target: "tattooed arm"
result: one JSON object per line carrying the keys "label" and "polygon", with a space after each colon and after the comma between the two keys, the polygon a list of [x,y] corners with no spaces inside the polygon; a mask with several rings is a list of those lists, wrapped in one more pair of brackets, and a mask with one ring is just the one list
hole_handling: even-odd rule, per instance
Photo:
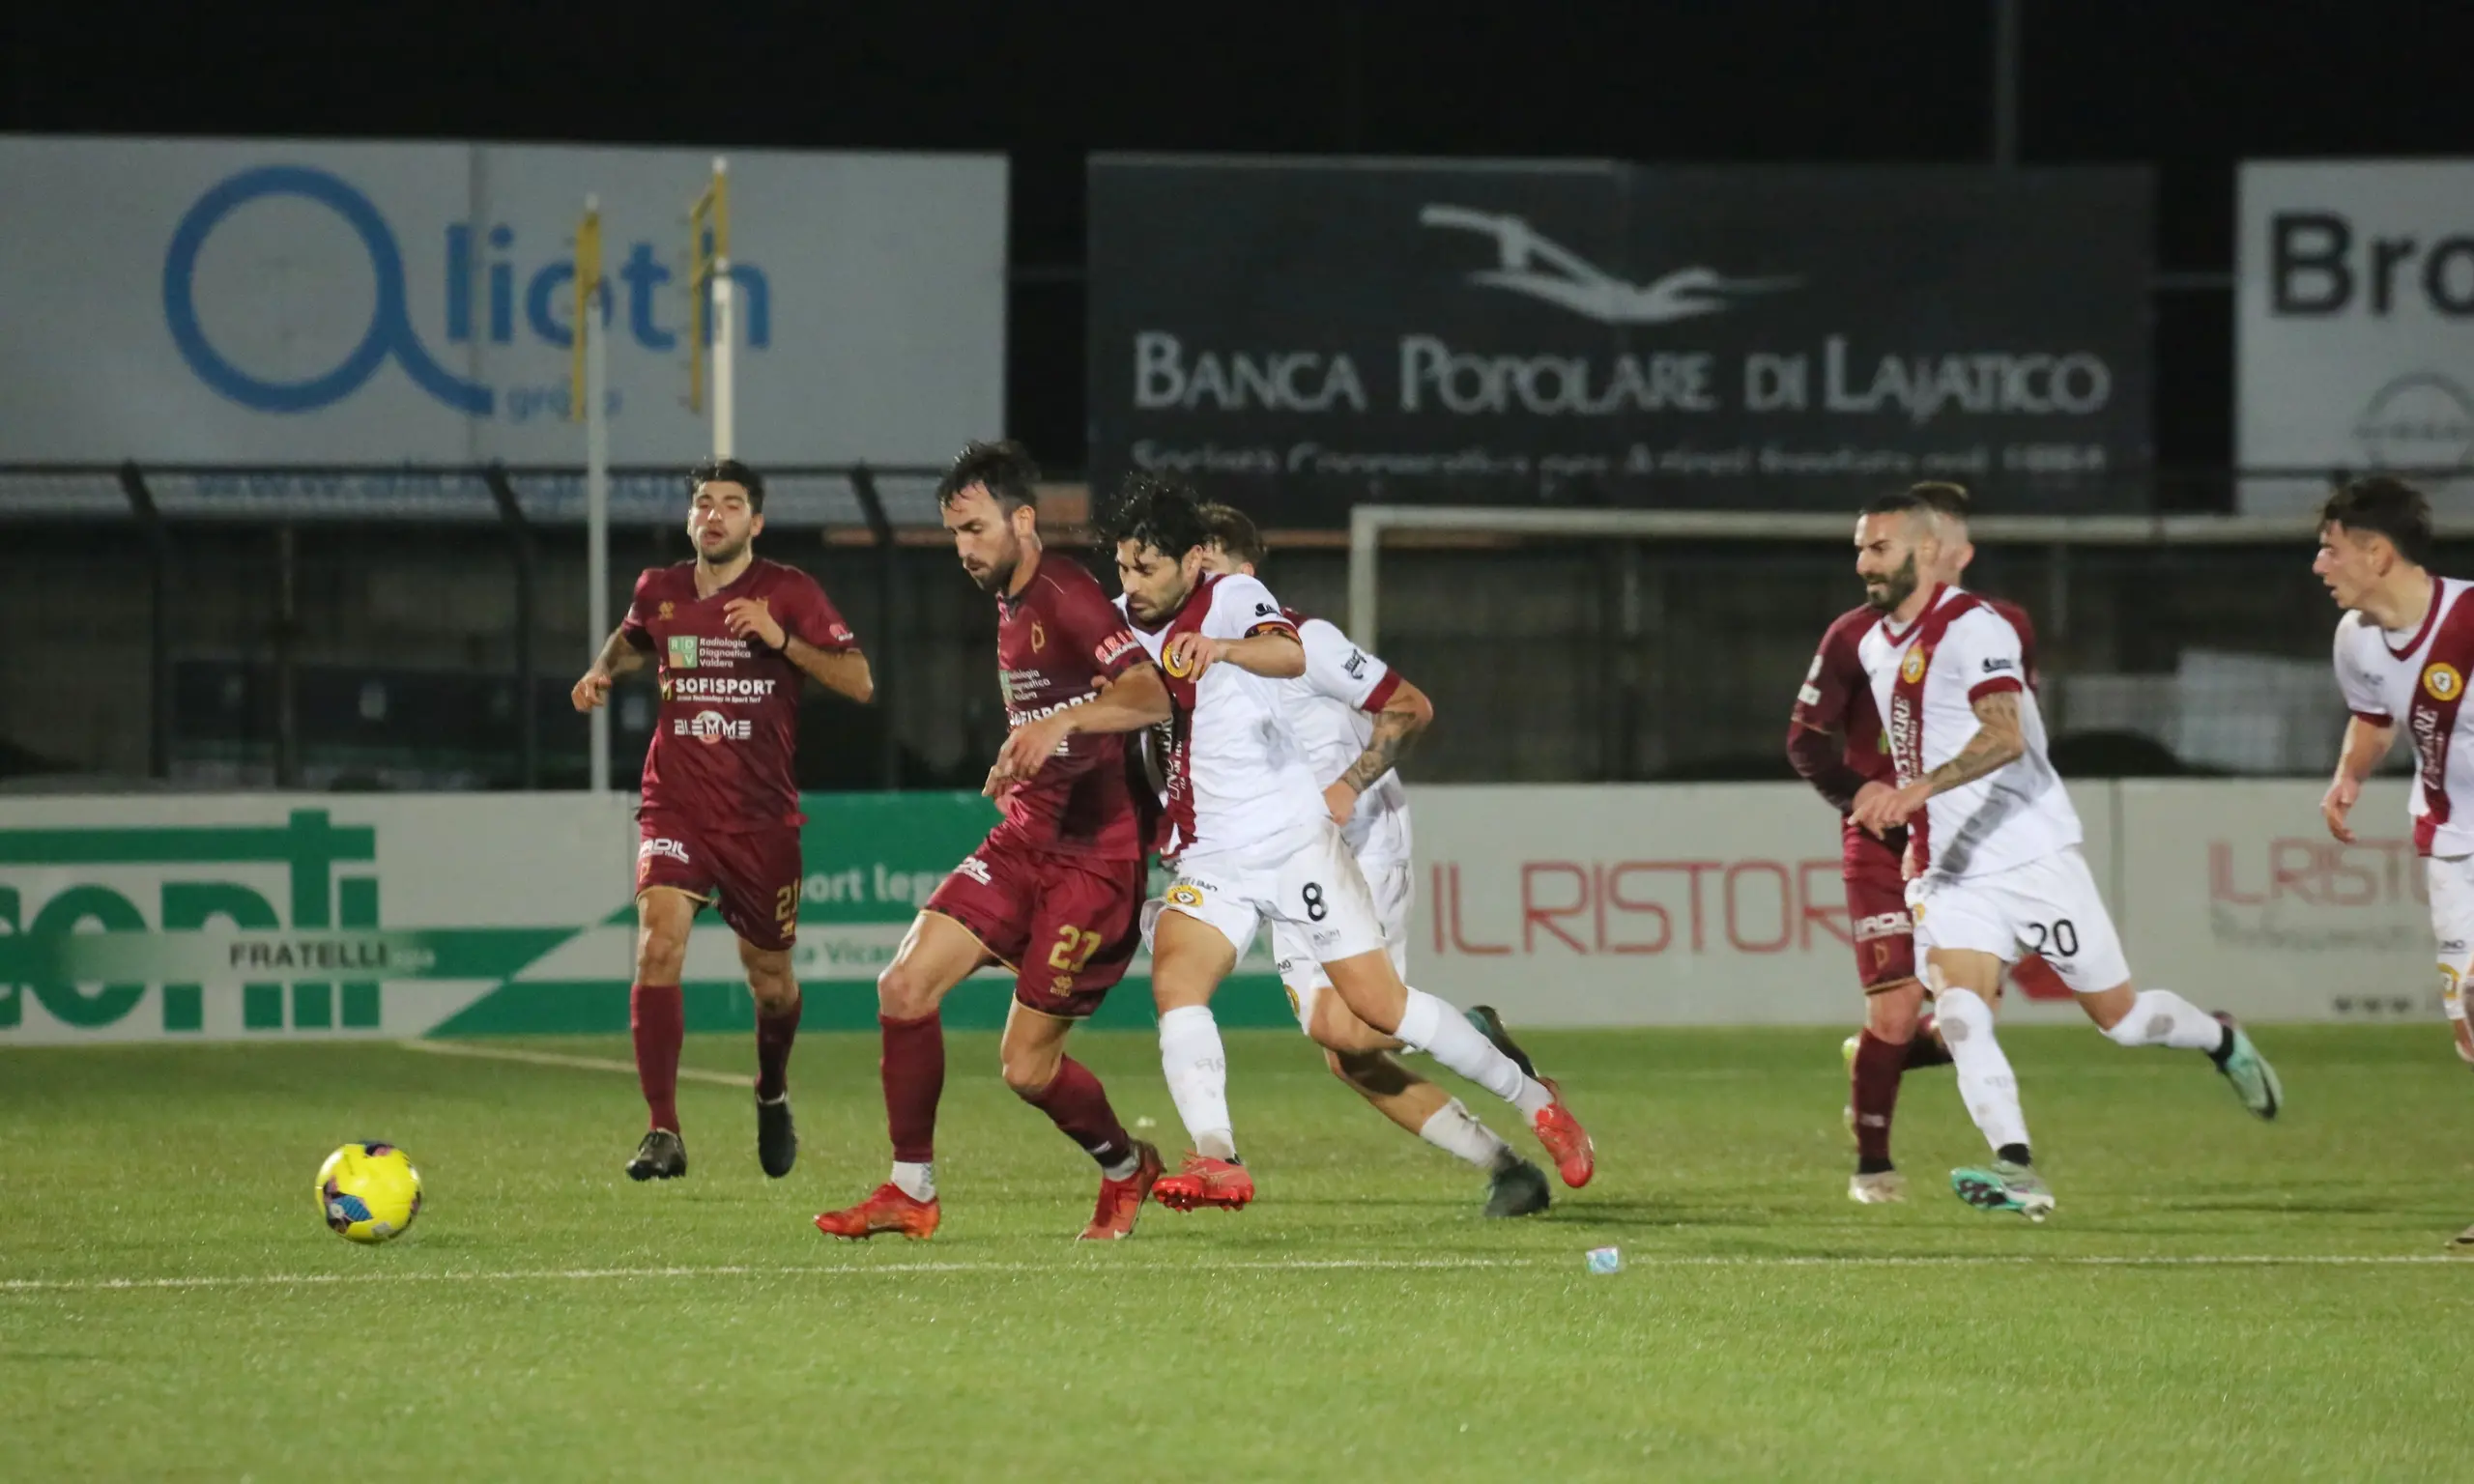
{"label": "tattooed arm", "polygon": [[1972,700],[1971,708],[1980,726],[1956,756],[1924,776],[1925,796],[1963,786],[2023,756],[2026,747],[2019,710],[2020,691],[2004,690],[1987,694]]}
{"label": "tattooed arm", "polygon": [[1877,793],[1859,802],[1851,816],[1856,824],[1880,834],[1904,824],[1932,796],[1975,781],[2021,757],[2027,750],[2016,689],[2002,689],[1976,697],[1971,706],[1980,725],[1955,756],[1920,779],[1893,790]]}
{"label": "tattooed arm", "polygon": [[613,679],[644,668],[647,663],[647,654],[632,643],[623,625],[611,634],[591,666],[571,690],[571,700],[578,711],[590,711],[606,702]]}
{"label": "tattooed arm", "polygon": [[1414,685],[1400,679],[1375,717],[1370,739],[1358,758],[1325,791],[1327,806],[1336,823],[1345,824],[1352,815],[1359,795],[1393,767],[1434,719],[1431,700]]}

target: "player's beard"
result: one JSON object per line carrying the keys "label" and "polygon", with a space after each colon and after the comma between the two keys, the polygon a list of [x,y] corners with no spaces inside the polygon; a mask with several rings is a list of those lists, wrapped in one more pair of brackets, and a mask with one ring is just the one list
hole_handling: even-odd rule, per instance
{"label": "player's beard", "polygon": [[1901,567],[1877,581],[1867,580],[1866,604],[1879,613],[1887,614],[1893,612],[1914,592],[1918,585],[1918,571],[1914,556],[1912,552]]}
{"label": "player's beard", "polygon": [[1021,549],[1018,543],[1014,548],[980,571],[968,573],[985,593],[1005,593],[1010,589],[1021,563]]}
{"label": "player's beard", "polygon": [[735,542],[707,548],[700,545],[699,559],[707,566],[718,568],[729,565],[738,559],[747,550],[752,536],[742,536]]}

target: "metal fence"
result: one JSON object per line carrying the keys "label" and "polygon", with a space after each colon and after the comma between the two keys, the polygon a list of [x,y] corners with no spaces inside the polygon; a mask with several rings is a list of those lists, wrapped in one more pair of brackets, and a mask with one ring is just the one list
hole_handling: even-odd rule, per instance
{"label": "metal fence", "polygon": [[[583,787],[590,730],[566,696],[600,637],[585,633],[586,564],[574,470],[146,470],[0,469],[0,787],[272,786],[326,789]],[[1380,569],[1383,653],[1436,699],[1440,720],[1409,766],[1414,777],[1475,782],[1783,777],[1784,720],[1820,633],[1859,596],[1844,537],[1583,538],[1431,530],[1387,544]],[[2298,517],[2289,542],[2011,543],[1983,538],[1971,585],[2022,601],[2038,623],[2046,707],[2065,773],[2316,773],[2327,767],[2343,718],[2326,664],[2334,610],[2311,571],[2311,526]],[[813,696],[802,728],[802,782],[820,789],[976,785],[1003,732],[989,600],[962,577],[935,521],[932,471],[844,469],[771,471],[763,553],[817,574],[876,660],[880,699],[866,709]],[[688,557],[676,472],[626,470],[614,478],[613,613],[640,568]],[[1344,533],[1275,528],[1267,581],[1290,605],[1346,621],[1350,593]],[[631,780],[650,732],[651,690],[622,686],[614,703],[613,776]],[[2449,540],[2441,570],[2474,571],[2474,540]],[[1055,544],[1108,574],[1079,528],[1062,528]]]}

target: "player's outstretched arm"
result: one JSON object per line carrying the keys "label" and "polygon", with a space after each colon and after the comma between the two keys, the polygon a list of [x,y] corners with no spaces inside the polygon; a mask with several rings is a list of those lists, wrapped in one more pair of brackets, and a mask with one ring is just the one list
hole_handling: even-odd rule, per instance
{"label": "player's outstretched arm", "polygon": [[871,702],[874,693],[872,671],[865,654],[857,649],[827,650],[817,647],[795,635],[788,635],[781,651],[797,669],[825,687],[862,705]]}
{"label": "player's outstretched arm", "polygon": [[2321,804],[2323,820],[2337,841],[2349,844],[2356,841],[2348,821],[2349,811],[2358,802],[2362,783],[2370,777],[2394,744],[2396,725],[2373,723],[2358,715],[2350,717],[2345,732],[2336,773]]}
{"label": "player's outstretched arm", "polygon": [[1392,768],[1432,723],[1434,712],[1430,699],[1417,687],[1401,678],[1381,709],[1375,714],[1370,738],[1361,755],[1324,793],[1334,821],[1344,824],[1352,816],[1358,796]]}
{"label": "player's outstretched arm", "polygon": [[1130,667],[1084,700],[1062,708],[1014,729],[1006,739],[985,784],[982,793],[992,797],[1007,786],[1033,776],[1074,732],[1132,732],[1166,721],[1173,715],[1173,702],[1157,668],[1147,662]]}
{"label": "player's outstretched arm", "polygon": [[1274,627],[1239,640],[1221,639],[1192,632],[1178,634],[1169,640],[1165,652],[1174,668],[1197,680],[1214,665],[1225,663],[1266,678],[1284,679],[1303,675],[1308,668],[1305,647],[1293,630]]}
{"label": "player's outstretched arm", "polygon": [[643,668],[646,663],[645,654],[630,642],[623,627],[611,634],[593,663],[571,690],[571,702],[579,712],[588,712],[606,702],[613,679]]}

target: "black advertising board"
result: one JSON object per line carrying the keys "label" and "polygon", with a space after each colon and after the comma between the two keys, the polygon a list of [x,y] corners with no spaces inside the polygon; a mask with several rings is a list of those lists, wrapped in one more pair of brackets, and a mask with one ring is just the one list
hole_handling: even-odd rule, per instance
{"label": "black advertising board", "polygon": [[1287,523],[1339,524],[1353,500],[1629,504],[1706,508],[1843,508],[1858,493],[1924,477],[2092,485],[2148,460],[2152,180],[2144,169],[1644,167],[1621,164],[1098,157],[1089,163],[1089,402],[1091,472],[1104,489],[1131,468],[1170,468]]}

